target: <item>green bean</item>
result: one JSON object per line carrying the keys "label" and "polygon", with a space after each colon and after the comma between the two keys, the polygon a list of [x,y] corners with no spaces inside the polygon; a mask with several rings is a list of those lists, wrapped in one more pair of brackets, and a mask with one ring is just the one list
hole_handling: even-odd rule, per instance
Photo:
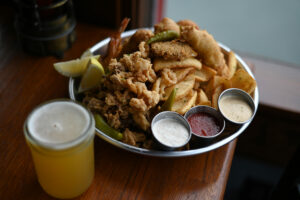
{"label": "green bean", "polygon": [[168,41],[179,37],[179,34],[177,32],[170,30],[166,31],[164,31],[156,34],[147,41],[147,44],[150,44],[154,42],[164,41]]}
{"label": "green bean", "polygon": [[123,134],[111,127],[106,123],[102,116],[98,114],[94,114],[95,121],[96,125],[96,129],[97,128],[107,135],[117,140],[122,140],[123,138]]}

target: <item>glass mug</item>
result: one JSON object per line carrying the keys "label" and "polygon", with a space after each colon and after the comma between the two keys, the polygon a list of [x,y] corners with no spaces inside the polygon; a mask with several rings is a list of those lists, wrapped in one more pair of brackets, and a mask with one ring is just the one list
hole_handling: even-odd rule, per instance
{"label": "glass mug", "polygon": [[95,123],[94,119],[91,113],[81,105],[70,100],[61,99],[47,102],[39,106],[32,111],[27,118],[24,125],[24,132],[27,143],[31,151],[32,156],[39,183],[48,194],[57,198],[71,198],[81,195],[90,185],[94,176],[94,145]]}

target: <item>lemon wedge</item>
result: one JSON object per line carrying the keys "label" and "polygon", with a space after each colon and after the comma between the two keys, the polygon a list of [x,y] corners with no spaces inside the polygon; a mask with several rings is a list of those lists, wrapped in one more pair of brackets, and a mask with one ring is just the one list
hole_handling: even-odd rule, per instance
{"label": "lemon wedge", "polygon": [[59,73],[64,76],[71,77],[78,77],[84,74],[85,70],[87,69],[87,65],[90,59],[91,58],[98,59],[99,57],[99,55],[95,55],[97,56],[82,57],[84,58],[76,59],[72,60],[63,62],[54,63],[54,67],[58,73],[59,71]]}
{"label": "lemon wedge", "polygon": [[91,57],[87,65],[87,68],[82,77],[80,83],[78,91],[79,93],[82,92],[86,91],[95,87],[100,84],[105,73],[103,66],[100,64],[98,60],[93,57]]}
{"label": "lemon wedge", "polygon": [[81,58],[88,57],[92,57],[93,55],[93,53],[89,50],[91,49],[87,49],[86,52],[85,50],[81,56]]}

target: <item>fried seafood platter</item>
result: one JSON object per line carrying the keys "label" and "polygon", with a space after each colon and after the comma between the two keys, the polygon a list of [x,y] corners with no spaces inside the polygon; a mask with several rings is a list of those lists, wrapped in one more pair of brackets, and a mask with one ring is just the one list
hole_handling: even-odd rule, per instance
{"label": "fried seafood platter", "polygon": [[205,105],[218,109],[218,98],[221,92],[229,88],[239,88],[251,95],[255,101],[256,111],[258,103],[258,92],[255,79],[248,67],[239,56],[225,46],[217,42],[212,35],[190,20],[184,20],[176,22],[169,18],[165,18],[151,29],[141,29],[124,32],[129,19],[123,20],[119,31],[115,34],[90,48],[90,52],[95,55],[100,54],[99,62],[103,66],[105,73],[102,77],[101,82],[91,89],[78,93],[79,78],[71,78],[69,88],[71,98],[80,101],[102,121],[105,127],[97,129],[98,135],[114,145],[130,151],[142,154],[167,157],[192,155],[206,152],[219,147],[231,141],[244,131],[250,122],[238,127],[234,126],[226,126],[224,133],[209,144],[198,147],[193,147],[188,144],[181,148],[170,152],[166,152],[156,149],[150,125],[153,117],[161,111],[170,110],[183,115],[191,108],[198,105]]}

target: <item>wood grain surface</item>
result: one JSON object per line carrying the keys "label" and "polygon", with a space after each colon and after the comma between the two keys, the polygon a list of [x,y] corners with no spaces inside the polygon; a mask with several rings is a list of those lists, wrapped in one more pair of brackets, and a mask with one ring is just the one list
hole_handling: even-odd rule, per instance
{"label": "wood grain surface", "polygon": [[[68,97],[68,79],[58,74],[53,67],[53,63],[59,61],[53,57],[36,57],[24,53],[18,44],[13,26],[13,16],[7,7],[1,7],[0,12],[0,86],[0,199],[6,200],[15,199],[53,199],[40,188],[36,177],[30,152],[26,145],[23,133],[23,123],[30,111],[39,104],[47,100]],[[223,199],[236,141],[222,147],[214,151],[196,156],[181,158],[157,158],[141,156],[117,148],[95,137],[95,178],[90,188],[77,199],[152,199]],[[72,48],[66,52],[63,61],[79,57],[84,50],[109,35],[113,31],[79,23],[76,28],[77,39]]]}

